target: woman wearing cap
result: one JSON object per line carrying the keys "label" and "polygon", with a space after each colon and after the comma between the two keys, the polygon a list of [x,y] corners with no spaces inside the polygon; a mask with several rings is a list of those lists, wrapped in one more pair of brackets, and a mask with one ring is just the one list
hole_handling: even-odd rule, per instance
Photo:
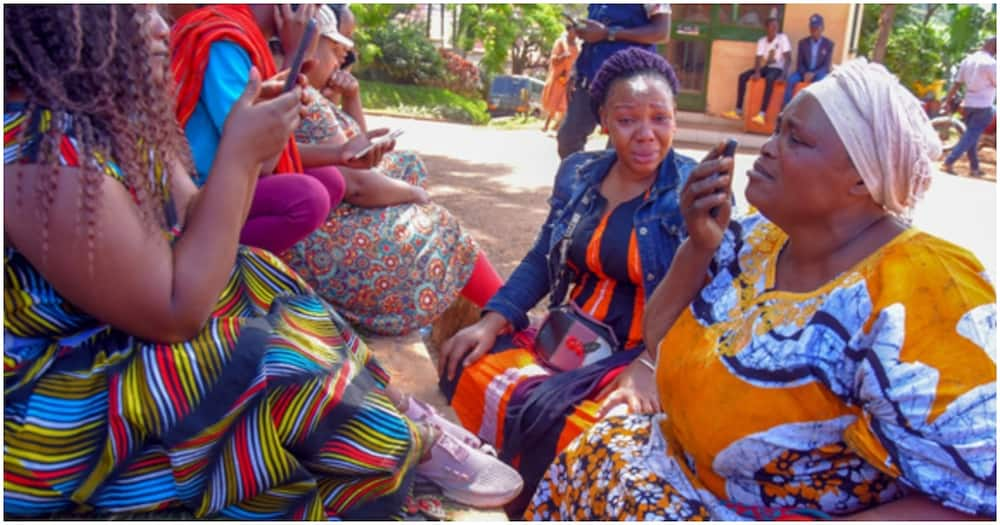
{"label": "woman wearing cap", "polygon": [[714,172],[730,172],[733,160],[714,158],[693,171],[682,192],[681,205],[689,235],[648,305],[644,331],[650,357],[657,360],[656,379],[662,414],[636,414],[606,419],[575,441],[550,467],[526,515],[535,519],[761,519],[842,516],[865,520],[995,517],[996,479],[995,385],[996,295],[979,261],[963,249],[910,227],[905,217],[927,188],[941,146],[918,102],[882,65],[850,61],[794,98],[749,174],[746,198],[761,214],[730,222],[730,176],[712,177]]}
{"label": "woman wearing cap", "polygon": [[[279,80],[277,70],[267,44],[268,37],[279,36],[288,47],[296,46],[301,35],[292,29],[301,29],[314,11],[314,6],[306,5],[294,13],[289,6],[252,5],[212,5],[188,11],[178,18],[172,29],[171,46],[172,69],[178,84],[176,112],[192,150],[198,186],[204,185],[214,164],[225,119],[247,83],[251,68],[256,67],[265,79]],[[360,159],[353,159],[368,143],[368,137],[361,137],[338,148],[318,152],[300,150],[290,136],[288,146],[274,159],[264,165],[249,207],[248,219],[242,231],[241,242],[281,253],[319,226],[344,195],[344,178],[334,165],[369,166],[379,161],[383,153],[393,147],[391,142],[376,148]],[[387,131],[383,130],[370,135],[377,136]]]}
{"label": "woman wearing cap", "polygon": [[[422,186],[426,180],[426,169],[415,153],[387,152],[378,166],[372,169],[340,168],[347,184],[345,203],[334,209],[328,221],[286,253],[286,260],[354,324],[379,334],[395,335],[409,332],[431,324],[461,295],[482,308],[503,282],[478,246],[446,209],[431,202]],[[337,30],[337,19],[330,7],[322,6],[315,17],[321,37],[317,46],[312,69],[308,72],[313,100],[295,135],[301,147],[336,147],[364,132],[351,114],[362,114],[356,79],[340,67],[354,43]],[[318,92],[319,88],[341,93],[345,112]]]}

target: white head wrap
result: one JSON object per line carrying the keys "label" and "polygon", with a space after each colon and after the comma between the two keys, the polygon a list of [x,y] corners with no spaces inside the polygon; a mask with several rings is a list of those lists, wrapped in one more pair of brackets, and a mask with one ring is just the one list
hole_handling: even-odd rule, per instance
{"label": "white head wrap", "polygon": [[859,58],[841,64],[824,80],[810,84],[804,91],[812,95],[824,110],[874,200],[895,215],[908,216],[910,210],[928,188],[934,169],[933,164],[941,155],[941,144],[918,100],[882,65]]}

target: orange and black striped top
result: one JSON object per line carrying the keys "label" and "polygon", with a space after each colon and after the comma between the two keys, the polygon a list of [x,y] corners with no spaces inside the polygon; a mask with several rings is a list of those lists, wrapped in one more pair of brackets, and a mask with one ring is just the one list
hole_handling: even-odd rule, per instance
{"label": "orange and black striped top", "polygon": [[607,210],[607,201],[601,194],[597,195],[599,209],[605,209],[600,213],[582,217],[572,239],[567,262],[576,275],[570,295],[571,299],[588,314],[611,327],[626,349],[632,348],[642,342],[642,319],[645,297],[643,286],[642,271],[634,222],[634,214],[648,196],[647,192],[631,200],[620,204],[612,210]]}

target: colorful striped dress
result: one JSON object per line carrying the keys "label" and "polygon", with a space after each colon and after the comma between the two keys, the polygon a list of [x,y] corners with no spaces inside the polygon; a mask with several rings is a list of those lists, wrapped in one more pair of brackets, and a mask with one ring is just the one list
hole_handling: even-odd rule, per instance
{"label": "colorful striped dress", "polygon": [[[525,489],[520,498],[508,507],[508,512],[518,514],[518,505],[525,505],[533,490],[532,481],[537,481],[548,464],[578,435],[594,423],[599,405],[590,398],[566,407],[561,398],[572,395],[569,390],[581,390],[580,384],[567,385],[554,400],[558,406],[541,401],[541,412],[552,412],[543,426],[523,408],[530,393],[542,383],[555,380],[577,382],[569,377],[572,373],[558,373],[540,363],[532,349],[534,331],[530,330],[512,336],[501,336],[490,353],[469,367],[460,370],[455,383],[442,385],[461,423],[501,451],[501,457],[511,460],[525,479]],[[587,313],[613,329],[624,350],[636,349],[642,341],[641,327],[644,304],[643,282],[634,222],[635,212],[649,195],[642,195],[608,210],[606,200],[598,194],[601,212],[582,218],[573,236],[567,263],[577,274],[569,298]],[[513,433],[533,426],[539,435],[525,441]],[[613,377],[609,369],[601,369],[596,378],[606,385]],[[596,395],[602,384],[582,389]],[[513,437],[517,444],[508,443]]]}
{"label": "colorful striped dress", "polygon": [[[139,512],[183,508],[197,516],[235,519],[376,519],[399,516],[421,445],[413,424],[399,414],[384,392],[388,377],[364,344],[330,306],[314,294],[305,282],[268,251],[240,247],[234,269],[210,319],[194,339],[179,344],[159,344],[139,339],[101,322],[67,302],[14,246],[8,243],[4,251],[4,511],[6,516],[36,516],[75,511]],[[5,165],[30,158],[32,140],[17,142],[25,115],[5,112]],[[62,162],[78,166],[74,140],[63,137]],[[117,183],[125,183],[115,163],[93,160]],[[174,210],[168,194],[165,208]],[[157,180],[167,190],[166,177]]]}

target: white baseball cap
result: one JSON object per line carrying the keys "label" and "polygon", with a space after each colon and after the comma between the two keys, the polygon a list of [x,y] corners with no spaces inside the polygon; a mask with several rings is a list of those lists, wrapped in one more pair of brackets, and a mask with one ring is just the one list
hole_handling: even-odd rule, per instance
{"label": "white baseball cap", "polygon": [[319,35],[330,39],[351,49],[354,47],[354,41],[338,32],[338,20],[334,11],[328,5],[321,5],[317,11],[314,17]]}

